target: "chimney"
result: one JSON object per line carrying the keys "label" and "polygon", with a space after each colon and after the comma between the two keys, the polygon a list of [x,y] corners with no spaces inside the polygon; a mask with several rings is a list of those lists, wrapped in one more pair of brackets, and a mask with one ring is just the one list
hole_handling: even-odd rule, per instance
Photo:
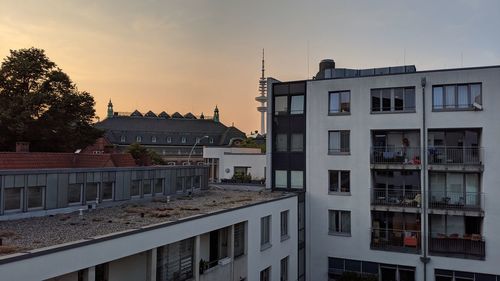
{"label": "chimney", "polygon": [[16,152],[22,152],[24,153],[29,152],[29,147],[30,143],[28,142],[16,142]]}

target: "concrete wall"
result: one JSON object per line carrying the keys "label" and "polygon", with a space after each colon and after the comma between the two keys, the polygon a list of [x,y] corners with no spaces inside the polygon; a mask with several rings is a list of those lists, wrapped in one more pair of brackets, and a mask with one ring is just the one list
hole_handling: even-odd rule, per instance
{"label": "concrete wall", "polygon": [[204,147],[203,152],[203,158],[214,158],[219,159],[218,174],[220,179],[231,179],[234,174],[234,167],[248,167],[248,173],[252,175],[252,179],[259,180],[265,178],[266,162],[266,155],[262,153],[259,148],[222,148]]}
{"label": "concrete wall", "polygon": [[[500,240],[496,238],[500,230],[500,206],[493,198],[500,198],[499,182],[496,169],[500,164],[500,153],[498,149],[498,141],[500,137],[500,125],[498,111],[500,107],[500,97],[497,92],[500,87],[500,68],[418,73],[411,74],[316,81],[308,82],[307,87],[307,170],[306,215],[308,244],[307,273],[308,280],[326,280],[328,264],[327,257],[338,257],[412,266],[416,266],[416,280],[423,280],[423,266],[417,254],[410,254],[370,250],[370,190],[371,182],[370,159],[371,131],[382,129],[409,129],[422,131],[422,88],[420,84],[422,76],[427,79],[425,108],[428,128],[482,128],[481,145],[484,149],[484,172],[482,178],[482,190],[486,195],[483,235],[486,240],[486,261],[431,256],[427,271],[429,280],[434,280],[434,268],[490,273],[498,273],[498,262],[500,258]],[[482,82],[483,111],[432,112],[432,85]],[[370,114],[370,89],[375,88],[402,87],[416,86],[416,113]],[[345,210],[351,211],[351,237],[345,237],[328,235],[328,209]],[[351,196],[328,195],[328,170],[351,170]],[[351,90],[351,115],[328,116],[328,91]],[[328,130],[350,130],[350,143],[351,151],[349,155],[328,155]]]}
{"label": "concrete wall", "polygon": [[[273,280],[278,280],[280,260],[286,256],[290,256],[290,280],[295,280],[297,275],[296,269],[293,265],[297,264],[297,232],[290,231],[291,238],[281,243],[279,235],[280,224],[279,220],[281,211],[290,210],[289,230],[297,229],[297,197],[293,196],[277,200],[214,214],[196,219],[184,219],[175,224],[160,228],[149,229],[145,226],[144,231],[113,238],[113,234],[105,236],[109,238],[78,246],[83,241],[75,242],[76,247],[70,247],[71,243],[65,244],[66,248],[58,250],[59,246],[31,251],[39,254],[23,257],[26,253],[14,254],[21,259],[10,261],[5,257],[0,258],[0,275],[2,279],[9,280],[38,281],[56,277],[111,261],[110,274],[126,267],[131,267],[132,262],[127,257],[133,256],[152,249],[245,221],[247,221],[248,231],[247,240],[248,280],[258,280],[260,270],[272,265],[273,271]],[[272,247],[264,251],[260,252],[260,218],[272,214]],[[144,276],[140,272],[145,267],[146,257],[139,256],[131,258],[138,262],[133,264],[139,268],[137,272],[133,269],[132,276]],[[36,268],[36,270],[25,270],[28,268]]]}

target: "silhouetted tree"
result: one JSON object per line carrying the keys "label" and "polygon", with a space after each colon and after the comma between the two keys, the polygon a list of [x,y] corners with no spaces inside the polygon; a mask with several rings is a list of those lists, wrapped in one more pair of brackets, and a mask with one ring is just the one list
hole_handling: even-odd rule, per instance
{"label": "silhouetted tree", "polygon": [[154,151],[147,148],[137,143],[133,143],[127,148],[127,152],[130,153],[135,160],[137,165],[143,166],[147,166],[152,164],[155,165],[164,165],[165,161]]}
{"label": "silhouetted tree", "polygon": [[29,141],[32,151],[58,151],[71,152],[79,148],[92,144],[98,137],[102,136],[102,132],[93,126],[93,122],[96,116],[94,108],[95,104],[93,97],[89,93],[79,91],[68,75],[46,56],[43,50],[35,48],[11,50],[10,55],[5,58],[0,67],[0,150],[13,150],[16,141]]}

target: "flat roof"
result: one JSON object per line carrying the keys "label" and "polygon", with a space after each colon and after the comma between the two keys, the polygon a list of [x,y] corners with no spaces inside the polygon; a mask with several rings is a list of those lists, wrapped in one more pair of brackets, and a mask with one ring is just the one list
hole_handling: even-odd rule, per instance
{"label": "flat roof", "polygon": [[39,252],[41,248],[50,247],[50,251],[58,251],[57,245],[75,242],[72,247],[77,247],[86,240],[98,242],[94,237],[106,235],[106,239],[112,239],[114,232],[119,237],[136,233],[142,231],[164,227],[189,220],[272,201],[295,196],[295,193],[278,192],[250,187],[240,186],[236,188],[214,187],[196,192],[191,196],[184,195],[172,197],[168,201],[166,196],[159,196],[143,199],[115,202],[110,207],[103,204],[94,210],[85,210],[83,216],[79,217],[79,211],[39,217],[2,221],[0,225],[0,237],[2,241],[0,248],[0,264],[13,261],[8,255],[14,254],[14,260],[26,258],[35,253],[31,251]]}

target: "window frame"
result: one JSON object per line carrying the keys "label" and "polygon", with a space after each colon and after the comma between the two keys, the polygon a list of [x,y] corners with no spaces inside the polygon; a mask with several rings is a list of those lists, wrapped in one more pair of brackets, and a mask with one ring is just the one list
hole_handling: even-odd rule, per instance
{"label": "window frame", "polygon": [[[350,141],[351,139],[350,134],[350,130],[329,130],[328,133],[328,154],[331,155],[350,155]],[[339,135],[339,148],[332,148],[330,147],[331,137],[332,133],[338,133]],[[347,141],[348,147],[346,148],[342,148],[342,134],[347,134],[348,142]]]}
{"label": "window frame", "polygon": [[[24,191],[24,187],[17,187],[11,186],[13,187],[5,187],[3,188],[2,197],[2,206],[4,214],[7,213],[11,213],[22,212],[23,210],[24,205],[23,203],[25,199]],[[5,194],[6,190],[8,190],[9,189],[18,189],[19,191],[19,208],[13,209],[7,209],[5,208],[7,204],[6,200],[7,198]]]}
{"label": "window frame", "polygon": [[288,281],[289,279],[289,256],[286,256],[280,260],[280,281]]}
{"label": "window frame", "polygon": [[[303,94],[290,94],[289,97],[288,115],[291,116],[304,115],[305,111],[305,95]],[[302,97],[302,105],[301,103],[302,109],[298,112],[297,113],[292,111],[292,101],[297,97]]]}
{"label": "window frame", "polygon": [[137,143],[141,143],[142,141],[142,136],[136,136],[136,141]]}
{"label": "window frame", "polygon": [[[352,230],[351,215],[351,211],[347,210],[335,210],[329,209],[328,212],[328,234],[334,236],[351,236]],[[346,212],[349,216],[349,220],[348,231],[343,231],[342,214]],[[335,223],[331,221],[332,217],[332,213],[334,214],[335,222],[339,222]],[[330,228],[333,224],[334,225],[335,229]],[[338,229],[337,231],[336,227],[337,223],[338,224]]]}
{"label": "window frame", "polygon": [[260,239],[260,243],[261,251],[268,249],[272,246],[271,242],[272,236],[271,229],[272,231],[272,219],[271,215],[266,215],[268,216],[261,217],[260,224],[260,234],[261,238]]}
{"label": "window frame", "polygon": [[[234,251],[233,255],[235,259],[241,256],[245,256],[245,236],[246,226],[245,228],[246,223],[245,222],[241,222],[234,225],[234,234],[233,232],[234,237],[234,241],[235,245],[233,250]],[[236,245],[237,243],[241,243],[241,245],[237,246]],[[237,228],[239,229],[237,231],[236,227]],[[236,234],[238,233],[239,235]]]}
{"label": "window frame", "polygon": [[[350,115],[351,113],[351,91],[349,90],[342,90],[338,91],[329,91],[328,94],[328,115],[332,116],[341,115]],[[341,103],[342,98],[342,94],[347,94],[349,99],[348,106],[348,110],[346,111],[342,111],[342,101]],[[338,112],[332,111],[331,106],[332,100],[332,96],[334,95],[338,95]]]}
{"label": "window frame", "polygon": [[[478,109],[473,106],[474,102],[476,102],[472,100],[472,85],[478,85],[480,90],[479,95],[480,105],[484,108],[483,101],[483,82],[469,82],[471,83],[440,84],[432,85],[432,111],[435,112],[460,111],[481,111],[485,108]],[[468,102],[467,107],[460,107],[459,100],[459,88],[462,86],[467,86],[467,98]],[[446,100],[447,98],[447,87],[451,87],[454,86],[454,94],[453,92],[454,100],[454,104],[452,105],[447,104]],[[435,102],[435,88],[442,88],[441,107],[436,107]]]}
{"label": "window frame", "polygon": [[[370,89],[370,114],[385,114],[412,113],[416,113],[416,86],[402,86],[400,87],[376,88]],[[397,89],[403,89],[402,95],[403,97],[403,110],[396,110],[396,103],[395,94]],[[390,91],[390,110],[384,110],[383,99],[383,94],[384,90],[386,91]],[[407,109],[406,101],[407,95],[407,90],[413,90],[413,100],[414,104],[413,108]],[[379,104],[379,110],[374,111],[373,100],[373,91],[379,91],[379,95],[378,95],[380,103]]]}
{"label": "window frame", "polygon": [[[351,195],[351,190],[350,185],[351,177],[350,170],[328,170],[328,194],[337,195]],[[338,190],[332,190],[331,187],[332,187],[331,180],[331,173],[337,173],[337,178]],[[342,191],[342,175],[343,173],[347,173],[348,181],[348,191]]]}
{"label": "window frame", "polygon": [[281,241],[284,241],[290,238],[289,231],[289,210],[285,210],[285,211],[280,212],[280,233]]}

